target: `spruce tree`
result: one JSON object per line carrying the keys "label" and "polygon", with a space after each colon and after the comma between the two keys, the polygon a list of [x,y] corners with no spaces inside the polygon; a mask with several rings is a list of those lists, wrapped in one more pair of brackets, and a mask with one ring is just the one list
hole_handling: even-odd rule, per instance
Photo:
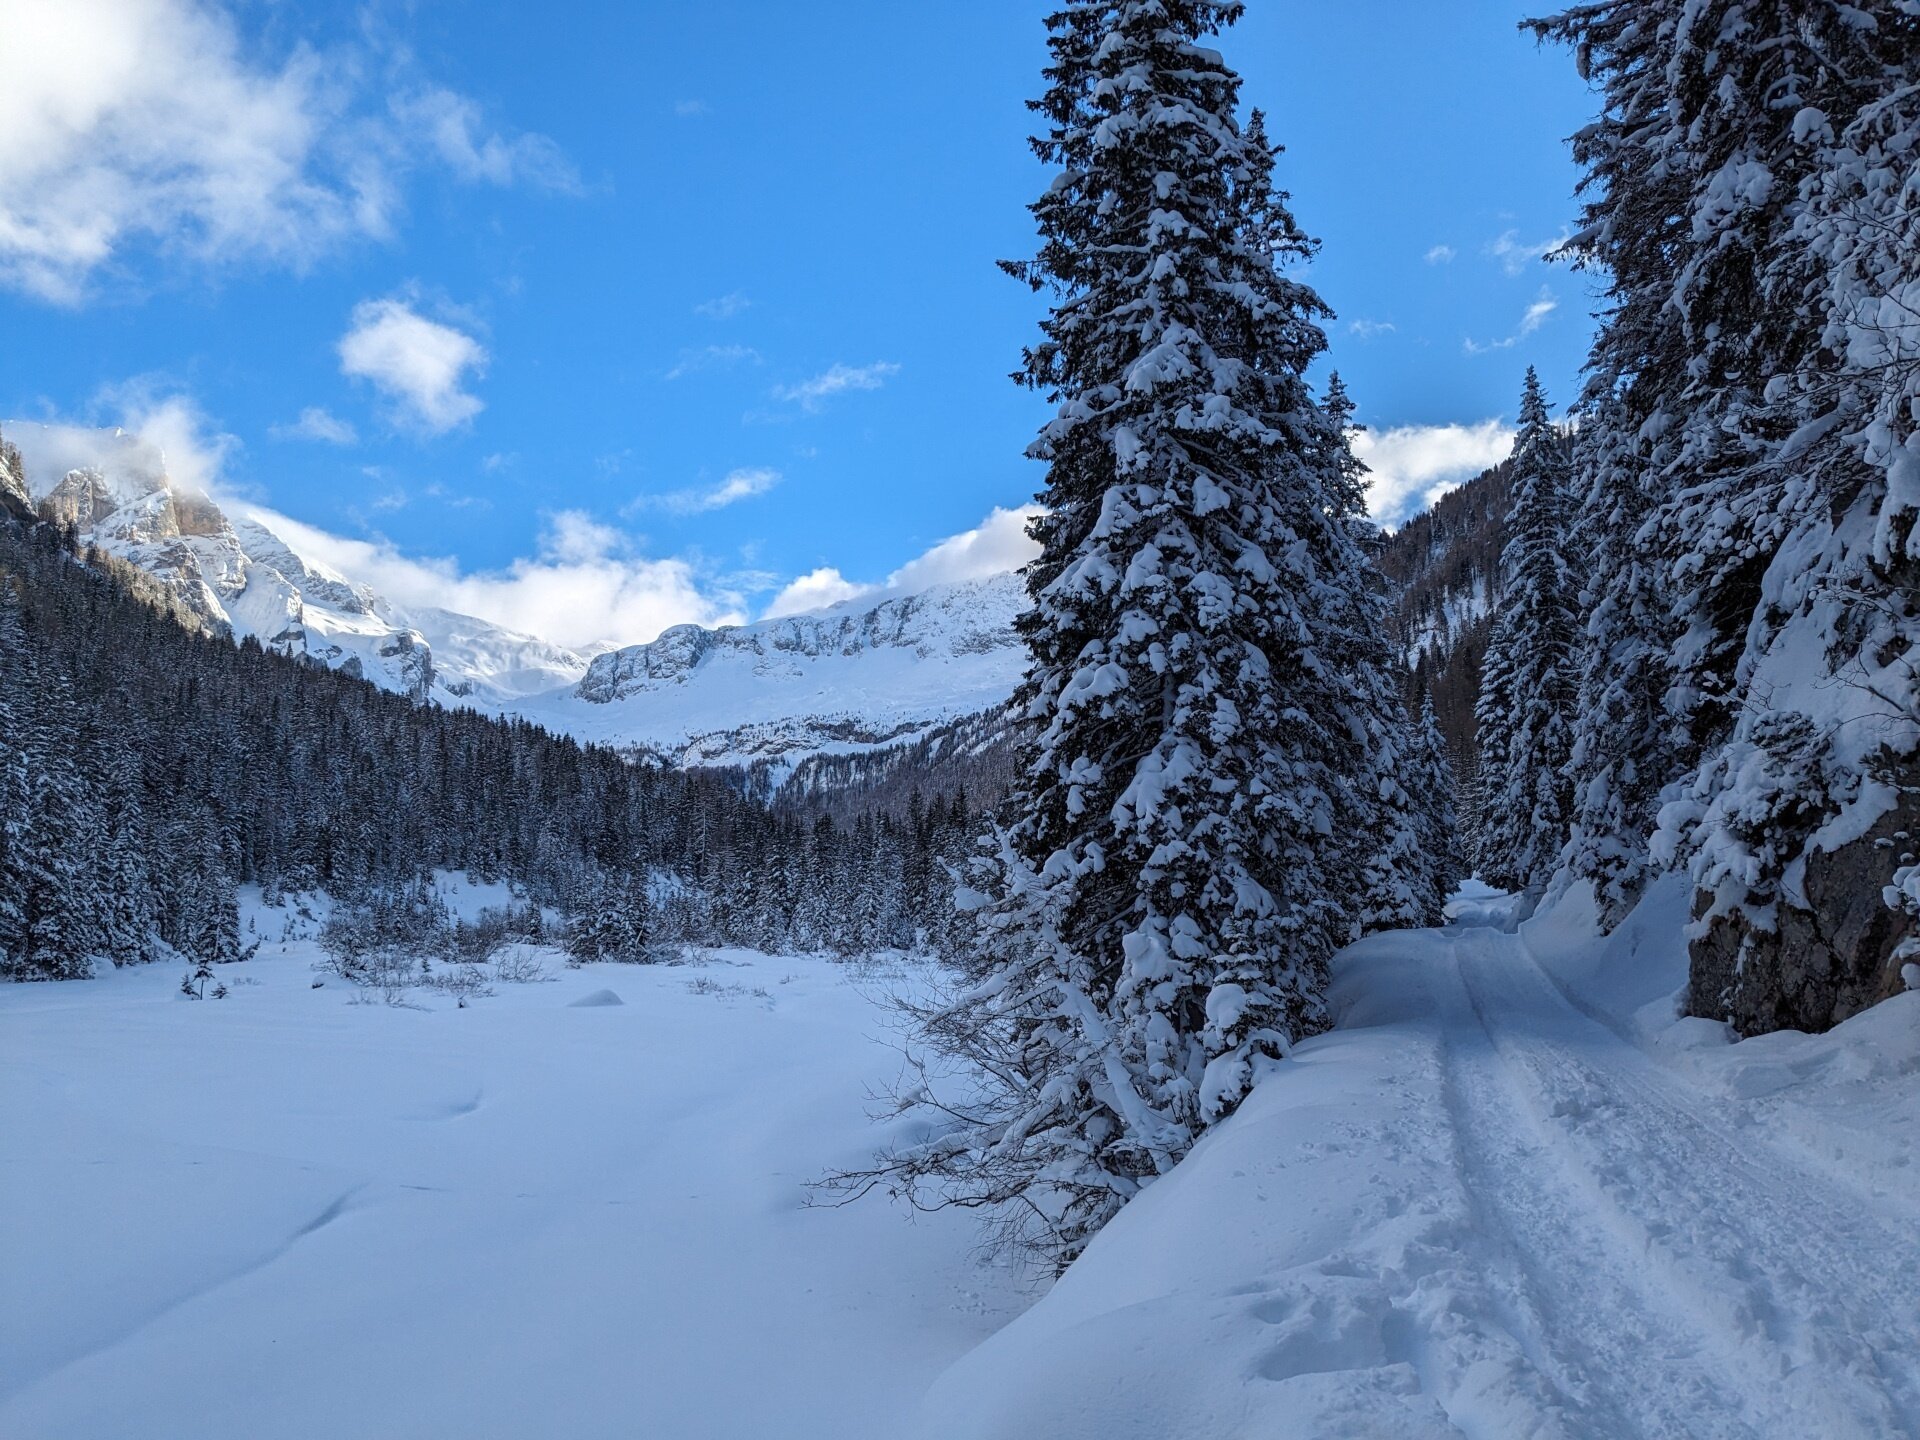
{"label": "spruce tree", "polygon": [[[1602,697],[1630,717],[1624,730],[1581,748],[1582,829],[1600,853],[1571,859],[1594,876],[1614,914],[1630,899],[1640,847],[1623,844],[1615,884],[1604,849],[1618,832],[1642,824],[1637,796],[1622,815],[1605,813],[1616,794],[1592,784],[1610,761],[1631,763],[1640,794],[1668,779],[1645,868],[1689,863],[1700,920],[1750,928],[1734,987],[1772,985],[1763,956],[1783,933],[1776,904],[1803,892],[1796,875],[1810,852],[1865,833],[1901,800],[1901,785],[1883,782],[1920,752],[1915,575],[1919,569],[1920,287],[1920,19],[1906,0],[1843,5],[1604,0],[1530,23],[1538,35],[1570,44],[1602,97],[1601,114],[1574,139],[1587,201],[1576,249],[1605,274],[1611,308],[1593,346],[1589,407],[1611,431],[1648,515],[1634,559],[1650,573],[1626,578],[1589,640],[1588,673],[1625,663],[1626,677]],[[1656,687],[1670,723],[1637,725]],[[1663,687],[1647,675],[1641,645],[1655,649]],[[1671,619],[1648,626],[1640,610],[1647,597]]]}
{"label": "spruce tree", "polygon": [[1055,415],[1029,453],[1049,466],[1022,630],[1032,661],[1014,705],[1027,730],[1014,797],[974,870],[975,983],[950,1006],[920,1016],[933,1045],[979,1065],[984,1087],[942,1135],[861,1178],[967,1205],[997,1204],[1019,1237],[1062,1264],[1140,1187],[1164,1172],[1246,1095],[1260,1064],[1325,1026],[1327,958],[1352,930],[1351,838],[1374,703],[1341,669],[1365,606],[1365,560],[1354,542],[1344,437],[1310,393],[1302,373],[1324,347],[1320,298],[1280,270],[1312,250],[1273,184],[1274,148],[1258,112],[1238,119],[1239,78],[1205,41],[1244,10],[1228,0],[1111,0],[1063,6],[1048,19],[1052,60],[1035,150],[1058,174],[1033,209],[1043,239],[1037,260],[1007,267],[1055,302],[1019,378],[1055,401]]}
{"label": "spruce tree", "polygon": [[1412,765],[1419,826],[1420,864],[1415,893],[1421,896],[1427,924],[1439,924],[1443,921],[1446,903],[1468,871],[1465,847],[1458,818],[1461,808],[1458,783],[1430,693],[1423,691],[1415,729]]}
{"label": "spruce tree", "polygon": [[11,577],[0,573],[0,974],[19,974],[26,946],[26,914],[22,904],[28,834],[29,757],[27,751],[26,706],[30,704],[35,673],[19,613],[19,601]]}
{"label": "spruce tree", "polygon": [[1561,879],[1592,883],[1601,924],[1610,930],[1633,907],[1655,869],[1648,846],[1661,789],[1680,770],[1672,717],[1666,708],[1672,623],[1658,552],[1652,536],[1653,494],[1644,446],[1635,442],[1618,396],[1604,395],[1598,408],[1582,418],[1575,449],[1575,478],[1583,493],[1572,537],[1588,576],[1579,601],[1586,618],[1578,647],[1578,675],[1569,768],[1573,808]]}
{"label": "spruce tree", "polygon": [[1552,422],[1536,372],[1528,368],[1512,461],[1511,498],[1501,562],[1501,590],[1486,656],[1477,715],[1480,763],[1480,850],[1476,858],[1479,876],[1499,888],[1537,892],[1546,885],[1567,836],[1572,801],[1565,769],[1570,757],[1578,582],[1567,555],[1569,521],[1567,444]]}

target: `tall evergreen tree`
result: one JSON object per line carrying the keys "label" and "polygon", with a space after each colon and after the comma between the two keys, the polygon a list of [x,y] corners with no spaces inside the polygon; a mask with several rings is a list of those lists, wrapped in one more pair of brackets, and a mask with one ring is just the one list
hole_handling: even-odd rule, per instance
{"label": "tall evergreen tree", "polygon": [[1340,667],[1365,608],[1366,564],[1354,540],[1342,433],[1311,396],[1302,373],[1324,346],[1321,300],[1279,268],[1312,249],[1272,183],[1275,153],[1258,112],[1238,120],[1239,78],[1204,41],[1243,12],[1237,0],[1087,0],[1049,16],[1051,61],[1036,152],[1059,173],[1034,208],[1043,241],[1037,260],[1008,268],[1056,301],[1020,377],[1058,405],[1031,453],[1050,467],[1022,631],[1032,663],[1015,703],[1030,732],[1008,818],[976,869],[977,981],[952,1007],[922,1017],[935,1044],[980,1064],[986,1089],[938,1140],[895,1156],[881,1175],[963,1205],[1011,1201],[1012,1224],[1058,1263],[1073,1258],[1096,1228],[1243,1099],[1258,1064],[1326,1025],[1326,960],[1350,931],[1355,890],[1339,828],[1366,811],[1354,799],[1374,702]]}
{"label": "tall evergreen tree", "polygon": [[[1820,907],[1803,882],[1813,854],[1850,843],[1906,802],[1894,777],[1920,753],[1920,609],[1913,600],[1920,567],[1920,431],[1920,166],[1920,15],[1908,0],[1819,5],[1801,0],[1600,0],[1530,24],[1540,36],[1569,42],[1603,97],[1602,114],[1574,140],[1588,202],[1576,248],[1605,272],[1613,306],[1594,343],[1591,404],[1646,487],[1651,592],[1672,614],[1660,637],[1670,729],[1649,752],[1645,729],[1616,737],[1648,784],[1678,773],[1661,806],[1649,863],[1690,865],[1702,927],[1695,949],[1695,1006],[1751,1028],[1831,1019],[1830,981],[1810,984],[1804,1002],[1780,998],[1785,979],[1862,967],[1848,982],[1867,994],[1891,981],[1888,959],[1861,951],[1785,961],[1782,905]],[[1644,630],[1630,605],[1597,622],[1588,669],[1639,645]],[[1819,948],[1841,923],[1830,915],[1807,922]],[[1632,817],[1594,817],[1600,843]],[[1589,786],[1601,757],[1584,748],[1580,768]],[[1645,708],[1643,696],[1624,695],[1629,714]]]}
{"label": "tall evergreen tree", "polygon": [[1422,898],[1423,924],[1437,924],[1443,921],[1446,902],[1469,870],[1458,816],[1462,807],[1459,786],[1430,693],[1423,692],[1415,727],[1412,769],[1419,827],[1420,866],[1417,870],[1416,893]]}
{"label": "tall evergreen tree", "polygon": [[1487,651],[1477,712],[1481,779],[1478,870],[1484,881],[1502,888],[1537,891],[1546,885],[1567,835],[1572,801],[1566,771],[1571,745],[1577,581],[1567,555],[1570,513],[1567,443],[1552,423],[1536,372],[1528,368],[1514,450],[1499,604]]}
{"label": "tall evergreen tree", "polygon": [[1333,500],[1365,562],[1344,590],[1345,604],[1330,605],[1323,617],[1326,639],[1321,654],[1347,681],[1366,729],[1358,768],[1343,787],[1335,847],[1347,852],[1329,865],[1329,878],[1357,896],[1351,934],[1355,937],[1378,930],[1440,924],[1446,899],[1462,875],[1451,833],[1437,846],[1436,821],[1442,813],[1451,827],[1451,771],[1435,767],[1405,706],[1405,662],[1393,646],[1394,587],[1376,565],[1386,538],[1365,512],[1367,468],[1352,452],[1354,405],[1337,373],[1330,374],[1323,403],[1335,440],[1327,471],[1336,478]]}
{"label": "tall evergreen tree", "polygon": [[1577,650],[1579,668],[1569,766],[1573,808],[1561,879],[1591,881],[1602,925],[1610,929],[1634,906],[1655,868],[1648,848],[1661,790],[1681,769],[1674,724],[1666,704],[1672,624],[1652,522],[1654,497],[1644,450],[1626,425],[1619,396],[1603,393],[1598,408],[1583,418],[1575,446],[1575,475],[1583,494],[1572,534],[1587,576],[1579,604],[1586,617]]}
{"label": "tall evergreen tree", "polygon": [[28,832],[29,760],[27,749],[26,706],[32,703],[36,671],[21,621],[15,577],[0,572],[0,973],[16,973],[25,949],[26,915],[22,902]]}

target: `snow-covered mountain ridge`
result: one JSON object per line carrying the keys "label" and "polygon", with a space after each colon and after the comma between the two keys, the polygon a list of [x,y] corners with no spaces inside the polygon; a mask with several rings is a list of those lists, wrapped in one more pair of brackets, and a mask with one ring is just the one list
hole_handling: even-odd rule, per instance
{"label": "snow-covered mountain ridge", "polygon": [[1027,659],[1012,623],[1027,603],[1021,577],[1008,573],[931,588],[916,594],[856,598],[819,612],[715,629],[689,625],[671,628],[655,640],[597,656],[579,685],[567,694],[538,697],[513,707],[530,718],[585,739],[641,748],[681,765],[714,765],[852,752],[916,737],[940,724],[995,707],[1009,698]]}
{"label": "snow-covered mountain ridge", "polygon": [[421,701],[504,706],[521,696],[574,684],[586,670],[586,659],[564,648],[478,619],[429,608],[408,609],[299,552],[272,530],[270,516],[249,510],[232,517],[205,493],[173,481],[159,447],[129,432],[9,422],[3,433],[21,454],[26,492],[44,513],[74,528],[86,542],[151,574],[185,611],[216,632],[254,638],[265,647],[312,659]]}
{"label": "snow-covered mountain ridge", "polygon": [[729,627],[675,626],[649,642],[588,656],[482,619],[432,607],[403,605],[308,555],[276,530],[273,513],[216,501],[171,477],[159,447],[126,431],[8,422],[0,431],[21,453],[25,498],[99,549],[137,566],[204,627],[341,669],[417,700],[522,715],[552,730],[684,767],[773,762],[787,772],[810,756],[852,754],[923,738],[945,724],[995,708],[1008,699],[1025,665],[1025,650],[1011,627],[1027,601],[1022,581],[1010,573],[935,587],[919,593],[880,592],[815,612]]}

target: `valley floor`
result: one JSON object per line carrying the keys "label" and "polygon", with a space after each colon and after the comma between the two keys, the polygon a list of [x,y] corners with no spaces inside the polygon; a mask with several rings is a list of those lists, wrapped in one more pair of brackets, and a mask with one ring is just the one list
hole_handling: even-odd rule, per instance
{"label": "valley floor", "polygon": [[[845,964],[724,951],[706,966],[555,968],[553,982],[508,986],[460,1011],[437,995],[426,1011],[353,1004],[339,979],[310,990],[312,946],[296,942],[224,971],[231,996],[194,1003],[177,994],[178,972],[151,967],[75,984],[0,987],[0,1209],[10,1220],[0,1278],[0,1434],[15,1440],[275,1440],[395,1437],[833,1437],[883,1436],[945,1366],[1003,1322],[1026,1298],[1006,1272],[977,1263],[968,1216],[907,1217],[884,1201],[843,1209],[804,1209],[805,1181],[871,1154],[866,1092],[894,1072],[880,1017]],[[578,1008],[569,1003],[609,987],[626,1003]]]}
{"label": "valley floor", "polygon": [[[702,967],[598,967],[510,988],[465,1010],[350,1005],[337,979],[310,990],[310,946],[269,946],[223,1002],[179,999],[174,974],[137,970],[78,985],[0,988],[0,1204],[11,1223],[0,1308],[0,1433],[10,1437],[830,1437],[897,1435],[1116,1440],[1339,1436],[1734,1440],[1920,1436],[1920,992],[1890,1000],[1825,1036],[1777,1035],[1732,1046],[1718,1025],[1674,1019],[1685,895],[1668,883],[1609,941],[1594,941],[1577,904],[1511,931],[1497,902],[1462,902],[1450,927],[1371,938],[1337,964],[1338,1030],[1304,1045],[1171,1175],[1144,1192],[1036,1305],[1008,1272],[979,1262],[969,1216],[905,1217],[882,1199],[829,1211],[803,1208],[804,1181],[872,1152],[865,1096],[895,1065],[859,971],[822,961],[720,953]],[[607,987],[624,1005],[574,1006]]]}

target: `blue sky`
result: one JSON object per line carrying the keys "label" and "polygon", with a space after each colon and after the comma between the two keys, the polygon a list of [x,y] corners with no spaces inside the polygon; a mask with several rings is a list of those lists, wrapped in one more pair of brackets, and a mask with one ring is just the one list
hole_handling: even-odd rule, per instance
{"label": "blue sky", "polygon": [[[775,3],[343,6],[184,0],[12,0],[10,82],[0,115],[0,416],[144,426],[180,470],[302,523],[315,548],[410,600],[438,600],[571,643],[638,639],[674,620],[756,616],[902,576],[903,583],[1007,562],[1039,472],[1021,456],[1042,406],[1008,381],[1039,303],[993,265],[1032,248],[1027,204],[1044,180],[1024,143],[1045,45],[1040,4]],[[1498,456],[1526,364],[1537,365],[1556,400],[1571,397],[1590,330],[1587,280],[1539,257],[1572,215],[1574,174],[1564,142],[1590,109],[1568,57],[1521,38],[1509,3],[1258,0],[1222,45],[1287,151],[1278,173],[1304,226],[1324,242],[1309,277],[1335,309],[1333,357],[1359,402],[1386,520]]]}

